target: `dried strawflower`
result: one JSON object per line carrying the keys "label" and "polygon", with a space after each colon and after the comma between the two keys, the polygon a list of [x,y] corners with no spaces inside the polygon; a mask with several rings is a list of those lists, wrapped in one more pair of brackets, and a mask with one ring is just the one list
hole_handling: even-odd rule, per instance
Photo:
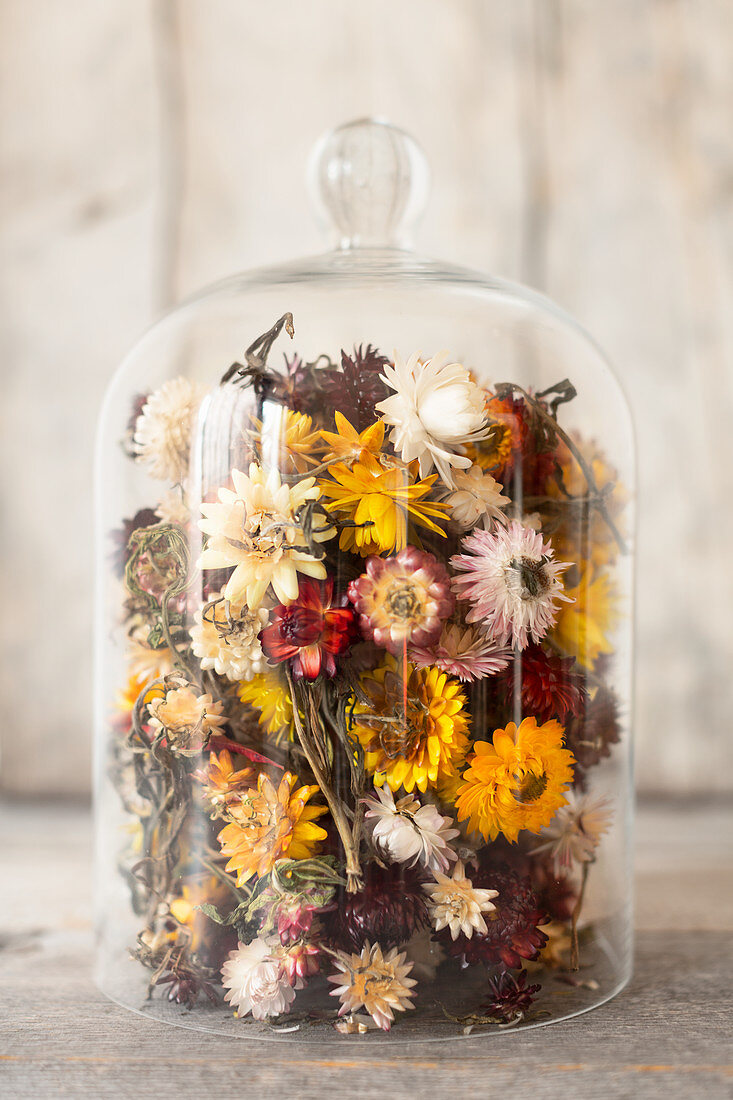
{"label": "dried strawflower", "polygon": [[211,752],[206,768],[198,770],[194,775],[202,783],[202,794],[213,810],[221,810],[244,788],[250,788],[255,769],[248,765],[240,769],[235,769],[231,753],[225,749],[217,756],[216,752]]}
{"label": "dried strawflower", "polygon": [[294,859],[306,859],[312,856],[319,842],[326,838],[326,831],[315,824],[315,820],[327,812],[324,806],[308,805],[309,799],[320,790],[317,785],[301,785],[294,774],[287,772],[280,778],[277,787],[264,772],[258,776],[256,788],[240,790],[238,799],[227,806],[230,821],[218,835],[223,855],[230,858],[225,870],[237,873],[237,885],[241,886],[255,875],[261,876],[270,871],[277,860],[285,856]]}
{"label": "dried strawflower", "polygon": [[315,553],[317,545],[330,538],[334,532],[320,515],[313,514],[307,536],[300,511],[307,505],[318,500],[319,490],[313,478],[306,478],[291,486],[282,483],[278,472],[274,468],[266,474],[261,466],[251,463],[248,476],[237,469],[232,471],[233,490],[224,487],[218,490],[219,502],[201,505],[204,518],[198,525],[209,537],[198,563],[203,570],[235,567],[224,591],[231,603],[246,603],[253,611],[259,608],[270,586],[281,603],[288,603],[298,597],[298,572],[320,579],[326,578],[325,566]]}
{"label": "dried strawflower", "polygon": [[484,392],[473,381],[469,371],[462,365],[451,360],[450,352],[442,351],[424,362],[417,353],[404,362],[395,352],[394,366],[386,365],[383,377],[394,393],[376,406],[387,424],[393,427],[390,439],[405,463],[418,459],[421,478],[425,476],[435,467],[446,485],[453,487],[453,468],[466,469],[471,466],[471,460],[458,452],[462,445],[476,440],[485,433]]}
{"label": "dried strawflower", "polygon": [[559,611],[552,638],[563,651],[575,657],[582,668],[592,669],[603,655],[613,653],[613,647],[609,635],[615,624],[617,613],[617,600],[612,581],[608,573],[595,571],[588,568],[582,572],[577,584],[567,588],[566,594],[571,602]]}
{"label": "dried strawflower", "polygon": [[303,474],[319,463],[322,447],[320,430],[314,427],[311,416],[286,408],[271,401],[267,407],[265,421],[254,420],[254,430],[249,433],[259,460],[265,470],[275,469],[286,475]]}
{"label": "dried strawflower", "polygon": [[571,869],[575,863],[585,863],[593,859],[601,837],[608,829],[612,816],[609,800],[604,798],[592,798],[588,795],[579,794],[572,790],[567,793],[566,805],[560,807],[551,821],[541,832],[543,842],[531,850],[536,853],[547,852],[552,858],[556,876]]}
{"label": "dried strawflower", "polygon": [[468,622],[478,622],[500,644],[512,643],[520,648],[526,647],[529,639],[538,642],[557,619],[559,601],[570,602],[572,598],[564,593],[560,575],[569,567],[568,563],[554,562],[552,546],[543,540],[541,535],[513,520],[505,527],[500,525],[492,532],[477,530],[464,539],[462,545],[465,552],[452,558],[450,563],[461,574],[453,579],[453,588],[459,598],[470,601],[472,607],[465,617]]}
{"label": "dried strawflower", "polygon": [[266,663],[259,637],[260,632],[268,622],[268,611],[263,608],[253,611],[241,604],[231,604],[222,591],[194,613],[195,624],[190,631],[193,653],[199,660],[202,670],[210,669],[232,681],[248,680],[265,669]]}
{"label": "dried strawflower", "polygon": [[511,647],[497,644],[476,626],[466,626],[456,623],[446,623],[437,641],[430,645],[411,645],[409,652],[410,660],[419,668],[434,666],[466,683],[494,675],[507,667],[512,655]]}
{"label": "dried strawflower", "polygon": [[235,1007],[237,1016],[251,1015],[259,1020],[289,1012],[295,996],[295,991],[281,959],[272,953],[280,947],[279,937],[257,937],[249,944],[239,944],[236,950],[230,953],[222,968],[222,984],[227,990],[225,1000]]}
{"label": "dried strawflower", "polygon": [[443,621],[454,611],[455,599],[450,588],[450,578],[444,565],[431,554],[410,545],[393,557],[383,558],[372,556],[366,562],[365,572],[348,586],[348,594],[358,613],[363,636],[395,654],[402,653],[408,644],[424,646],[436,641],[441,632]]}
{"label": "dried strawflower", "polygon": [[422,887],[422,877],[416,872],[397,862],[384,867],[374,861],[365,868],[363,888],[353,893],[342,890],[336,899],[336,906],[323,919],[326,935],[336,946],[359,951],[365,941],[378,941],[385,947],[396,947],[410,940],[416,932],[428,924],[428,910]]}
{"label": "dried strawflower", "polygon": [[494,521],[504,522],[503,508],[510,503],[510,498],[502,495],[502,486],[490,474],[486,473],[477,465],[473,465],[469,469],[456,471],[453,476],[455,489],[444,498],[451,509],[451,520],[463,529],[473,528],[479,525],[489,528]]}
{"label": "dried strawflower", "polygon": [[324,583],[308,579],[300,582],[297,598],[288,605],[279,604],[272,610],[270,625],[263,630],[261,638],[263,648],[271,663],[289,662],[295,679],[315,680],[322,674],[328,677],[336,676],[336,658],[346,653],[357,636],[355,613],[343,598],[334,601],[333,580],[329,578]]}
{"label": "dried strawflower", "polygon": [[385,786],[376,790],[376,798],[368,797],[364,799],[366,806],[365,818],[371,829],[372,841],[382,857],[391,862],[414,866],[419,865],[429,871],[444,871],[456,857],[449,842],[459,835],[459,830],[454,827],[451,819],[440,814],[436,807],[430,804],[422,805],[413,795],[407,795],[396,801],[391,790]]}
{"label": "dried strawflower", "polygon": [[320,949],[315,943],[311,943],[300,940],[296,942],[284,943],[281,937],[281,946],[275,949],[275,956],[281,964],[284,976],[296,990],[304,987],[308,978],[319,972],[320,966]]}
{"label": "dried strawflower", "polygon": [[536,995],[541,989],[540,984],[527,986],[527,972],[523,969],[516,974],[503,970],[488,980],[488,1000],[481,1005],[481,1012],[488,1016],[494,1017],[505,1023],[512,1023],[522,1019],[533,1002]]}
{"label": "dried strawflower", "polygon": [[166,493],[156,506],[155,513],[159,520],[166,524],[176,524],[182,527],[187,526],[191,519],[191,512],[185,495],[179,487]]}
{"label": "dried strawflower", "polygon": [[510,968],[519,968],[524,960],[535,960],[548,939],[538,926],[546,921],[545,915],[539,907],[529,879],[506,867],[496,868],[481,866],[471,873],[474,888],[496,890],[494,906],[484,932],[475,932],[470,938],[460,932],[454,941],[447,927],[436,934],[450,955],[459,957],[468,964],[482,963],[492,965],[501,963]]}
{"label": "dried strawflower", "polygon": [[463,761],[467,747],[468,716],[460,683],[436,668],[416,669],[409,663],[402,669],[392,656],[387,656],[386,662],[363,678],[362,687],[371,703],[355,705],[352,731],[362,744],[367,770],[374,775],[375,786],[388,785],[393,792],[403,786],[408,793],[417,788],[423,792],[443,778],[455,775]]}
{"label": "dried strawflower", "polygon": [[183,483],[188,473],[192,423],[202,396],[199,388],[187,378],[179,377],[168,381],[149,395],[136,422],[133,440],[133,450],[138,460],[144,464],[153,477],[173,483]]}
{"label": "dried strawflower", "polygon": [[381,374],[390,361],[369,343],[365,349],[362,344],[355,348],[352,356],[342,349],[340,369],[332,368],[320,372],[318,379],[325,407],[338,407],[353,424],[362,429],[374,419],[375,405],[390,393]]}
{"label": "dried strawflower", "polygon": [[566,727],[566,745],[573,753],[577,762],[576,781],[584,776],[585,771],[609,756],[613,745],[619,742],[621,735],[621,729],[618,700],[612,691],[602,686],[597,686],[586,701],[580,716],[571,718]]}
{"label": "dried strawflower", "polygon": [[334,415],[337,432],[322,431],[321,436],[329,448],[324,456],[324,462],[335,461],[347,463],[359,460],[365,452],[377,457],[381,453],[384,442],[385,427],[382,421],[374,422],[362,431],[358,431],[341,412],[336,411]]}
{"label": "dried strawflower", "polygon": [[149,702],[149,725],[155,733],[165,737],[169,748],[183,755],[197,755],[206,744],[211,734],[219,731],[227,720],[222,714],[222,703],[213,701],[211,694],[197,695],[188,682],[179,676],[169,676],[161,689],[163,693]]}
{"label": "dried strawflower", "polygon": [[126,662],[130,675],[147,682],[170,674],[173,670],[173,658],[170,649],[166,646],[152,647],[148,641],[149,629],[144,628],[137,628],[129,635],[127,645]]}
{"label": "dried strawflower", "polygon": [[586,697],[585,678],[577,669],[575,659],[558,656],[539,645],[532,645],[523,650],[514,663],[501,677],[497,685],[502,691],[506,705],[513,706],[519,693],[522,713],[535,715],[540,723],[555,718],[564,724],[571,715],[577,716],[582,713]]}
{"label": "dried strawflower", "polygon": [[430,897],[429,908],[435,930],[448,929],[453,940],[461,934],[470,939],[475,932],[484,933],[488,929],[483,914],[492,912],[495,908],[492,899],[498,895],[496,890],[475,888],[471,880],[466,876],[464,863],[460,860],[456,863],[451,876],[435,872],[435,882],[426,884],[424,888]]}
{"label": "dried strawflower", "polygon": [[406,955],[395,948],[384,954],[379,944],[370,945],[367,941],[359,954],[339,953],[335,960],[336,971],[327,980],[337,986],[330,994],[342,1000],[339,1016],[354,1013],[363,1007],[383,1030],[389,1030],[394,1020],[394,1013],[414,1007],[410,1001],[416,981],[408,976],[412,968],[412,963],[407,961]]}
{"label": "dried strawflower", "polygon": [[285,677],[277,670],[268,670],[253,677],[251,681],[240,683],[237,692],[239,700],[246,706],[253,707],[259,712],[258,722],[276,741],[291,737],[293,732],[293,710],[292,697]]}
{"label": "dried strawflower", "polygon": [[491,742],[475,740],[456,802],[458,821],[468,820],[469,831],[479,831],[485,839],[494,840],[500,833],[513,842],[522,828],[537,833],[567,801],[565,793],[572,780],[574,759],[571,752],[563,747],[563,728],[553,720],[538,726],[536,718],[525,718],[518,727],[515,722],[495,731]]}
{"label": "dried strawflower", "polygon": [[419,481],[415,476],[417,470],[392,463],[384,465],[371,453],[364,451],[359,460],[351,465],[337,463],[330,468],[329,476],[320,480],[319,485],[327,510],[340,526],[339,547],[366,557],[372,554],[399,551],[406,547],[409,524],[413,524],[443,536],[443,532],[435,521],[446,519],[448,509],[446,505],[427,499],[432,490],[435,474]]}

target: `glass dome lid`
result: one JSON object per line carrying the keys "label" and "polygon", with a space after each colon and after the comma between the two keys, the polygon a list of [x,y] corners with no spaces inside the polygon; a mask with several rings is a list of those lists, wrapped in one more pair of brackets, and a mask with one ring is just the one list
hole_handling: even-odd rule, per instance
{"label": "glass dome lid", "polygon": [[410,245],[428,193],[428,167],[415,141],[385,122],[365,119],[326,134],[314,151],[309,172],[314,205],[335,246],[320,256],[229,278],[184,303],[155,325],[130,353],[110,385],[102,414],[97,453],[97,574],[96,757],[98,982],[113,999],[150,1016],[241,1037],[378,1042],[381,1038],[440,1039],[554,1022],[602,1004],[629,980],[631,947],[629,863],[633,438],[626,402],[601,352],[577,324],[541,294],[419,256]]}

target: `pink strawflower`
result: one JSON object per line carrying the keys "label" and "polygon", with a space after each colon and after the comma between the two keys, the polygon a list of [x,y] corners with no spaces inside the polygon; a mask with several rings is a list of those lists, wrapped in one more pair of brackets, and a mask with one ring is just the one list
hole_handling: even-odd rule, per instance
{"label": "pink strawflower", "polygon": [[555,563],[553,547],[540,534],[514,520],[505,527],[498,526],[493,532],[478,529],[463,539],[462,546],[466,552],[451,558],[451,566],[462,575],[453,578],[452,587],[457,596],[472,603],[465,621],[481,623],[487,634],[500,645],[510,643],[521,649],[527,646],[529,639],[539,642],[555,622],[558,612],[557,601],[574,602],[564,594],[561,575],[572,563]]}
{"label": "pink strawflower", "polygon": [[434,666],[465,682],[471,682],[498,673],[507,667],[512,655],[510,647],[501,645],[474,626],[464,626],[453,623],[446,623],[439,639],[430,646],[410,646],[409,651],[410,660],[419,668]]}
{"label": "pink strawflower", "polygon": [[396,555],[386,558],[372,556],[367,559],[365,573],[349,584],[348,595],[359,616],[359,624],[364,637],[396,654],[402,653],[406,644],[426,646],[439,638],[444,620],[454,611],[455,603],[448,572],[433,554],[408,546]]}

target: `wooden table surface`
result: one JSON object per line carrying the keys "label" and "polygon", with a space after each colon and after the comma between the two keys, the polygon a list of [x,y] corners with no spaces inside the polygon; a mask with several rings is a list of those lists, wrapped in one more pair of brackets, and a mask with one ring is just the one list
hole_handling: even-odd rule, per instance
{"label": "wooden table surface", "polygon": [[496,1097],[505,1100],[557,1098],[732,1098],[733,1094],[733,806],[654,803],[641,806],[637,828],[637,943],[635,975],[629,988],[614,1001],[578,1019],[540,1029],[448,1043],[384,1046],[378,1055],[337,1045],[313,1048],[297,1041],[289,1045],[242,1041],[171,1027],[144,1019],[107,1001],[91,983],[90,818],[83,808],[0,802],[0,1096],[4,1098],[91,1097],[135,1098],[162,1097],[349,1097]]}

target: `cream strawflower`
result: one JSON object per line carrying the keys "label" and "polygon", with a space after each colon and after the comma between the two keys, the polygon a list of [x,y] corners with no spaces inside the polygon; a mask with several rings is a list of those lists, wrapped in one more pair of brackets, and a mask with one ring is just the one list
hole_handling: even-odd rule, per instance
{"label": "cream strawflower", "polygon": [[435,466],[446,486],[453,487],[453,467],[468,469],[472,464],[470,459],[456,452],[462,445],[480,439],[486,434],[485,392],[472,381],[469,371],[463,365],[452,361],[448,351],[441,351],[431,359],[422,361],[418,352],[405,362],[395,353],[394,366],[387,365],[382,379],[396,392],[376,406],[386,424],[393,426],[390,440],[406,463],[418,459],[420,476],[425,477]]}
{"label": "cream strawflower", "polygon": [[193,420],[202,396],[201,390],[185,377],[178,377],[165,383],[149,396],[136,422],[133,439],[133,449],[138,460],[147,466],[150,473],[153,477],[173,483],[182,483],[188,474],[190,442]]}
{"label": "cream strawflower", "polygon": [[573,863],[584,863],[592,860],[601,837],[608,829],[612,816],[609,799],[597,798],[571,790],[566,793],[566,804],[560,807],[551,821],[541,832],[543,842],[531,851],[536,853],[547,852],[552,856],[556,875],[571,868]]}
{"label": "cream strawflower", "polygon": [[435,930],[439,931],[447,926],[454,941],[461,932],[470,940],[474,932],[485,933],[488,928],[482,914],[490,912],[495,909],[491,899],[499,895],[497,890],[474,889],[471,880],[466,878],[464,863],[457,861],[452,877],[439,873],[435,874],[436,883],[424,885],[423,889],[431,896],[428,905]]}
{"label": "cream strawflower", "polygon": [[224,590],[227,599],[234,603],[246,603],[251,610],[259,609],[269,586],[281,604],[289,604],[298,597],[298,572],[319,579],[326,578],[325,565],[314,555],[315,545],[332,537],[335,531],[322,516],[314,514],[307,539],[300,514],[305,505],[318,499],[320,494],[314,478],[304,478],[292,486],[282,483],[278,471],[273,469],[266,474],[258,464],[251,463],[248,475],[238,470],[232,470],[233,489],[219,488],[219,503],[202,504],[201,509],[205,518],[199,522],[200,529],[210,536],[197,565],[203,569],[235,568]]}
{"label": "cream strawflower", "polygon": [[373,843],[388,862],[407,863],[410,867],[419,864],[433,872],[445,870],[456,857],[448,842],[459,835],[459,830],[452,827],[451,819],[441,815],[435,807],[429,804],[423,805],[410,794],[396,801],[388,786],[376,789],[377,798],[368,797],[364,799],[367,809],[365,817],[370,824]]}
{"label": "cream strawflower", "polygon": [[259,1020],[289,1012],[296,994],[279,959],[272,954],[281,947],[278,934],[267,937],[259,937],[246,945],[240,943],[237,949],[230,953],[221,970],[222,984],[228,991],[225,995],[225,1000],[236,1008],[236,1016],[250,1015]]}
{"label": "cream strawflower", "polygon": [[167,646],[152,648],[147,641],[149,627],[138,627],[128,636],[128,645],[126,657],[129,674],[140,680],[148,681],[168,675],[173,672],[173,664],[171,651]]}
{"label": "cream strawflower", "polygon": [[327,979],[338,987],[330,992],[342,1000],[339,1016],[357,1012],[362,1006],[383,1030],[389,1030],[394,1019],[394,1012],[414,1008],[409,999],[415,995],[411,988],[417,984],[416,980],[408,977],[413,964],[407,961],[405,953],[400,953],[396,947],[384,954],[378,942],[371,946],[367,941],[360,954],[337,953],[335,960],[336,972]]}
{"label": "cream strawflower", "polygon": [[478,466],[474,465],[469,469],[456,471],[452,478],[456,489],[443,499],[451,508],[451,519],[463,529],[473,528],[479,524],[489,528],[494,520],[503,522],[505,518],[502,509],[511,502],[509,497],[503,496],[501,491],[503,487],[490,474],[486,473]]}
{"label": "cream strawflower", "polygon": [[555,622],[558,612],[558,601],[573,602],[564,592],[561,576],[571,563],[555,562],[552,544],[543,540],[542,535],[513,520],[505,527],[498,524],[493,532],[478,529],[464,538],[462,546],[466,552],[451,558],[451,565],[460,575],[453,577],[452,586],[459,599],[468,600],[472,606],[466,617],[467,623],[477,622],[500,646],[510,643],[522,649],[526,647],[530,638],[538,643]]}
{"label": "cream strawflower", "polygon": [[217,732],[227,721],[222,715],[222,703],[213,701],[212,696],[208,694],[197,696],[190,685],[181,676],[168,676],[161,690],[162,694],[149,703],[149,725],[156,734],[164,734],[170,748],[184,755],[196,755],[207,742],[212,732]]}
{"label": "cream strawflower", "polygon": [[242,605],[231,604],[222,593],[203,605],[194,615],[195,625],[191,628],[192,650],[204,670],[211,669],[232,681],[248,681],[265,670],[267,664],[258,636],[261,630],[267,625],[269,614],[263,607],[254,612]]}
{"label": "cream strawflower", "polygon": [[191,514],[185,495],[179,490],[170,490],[161,500],[156,507],[155,512],[162,522],[184,526],[190,522]]}

